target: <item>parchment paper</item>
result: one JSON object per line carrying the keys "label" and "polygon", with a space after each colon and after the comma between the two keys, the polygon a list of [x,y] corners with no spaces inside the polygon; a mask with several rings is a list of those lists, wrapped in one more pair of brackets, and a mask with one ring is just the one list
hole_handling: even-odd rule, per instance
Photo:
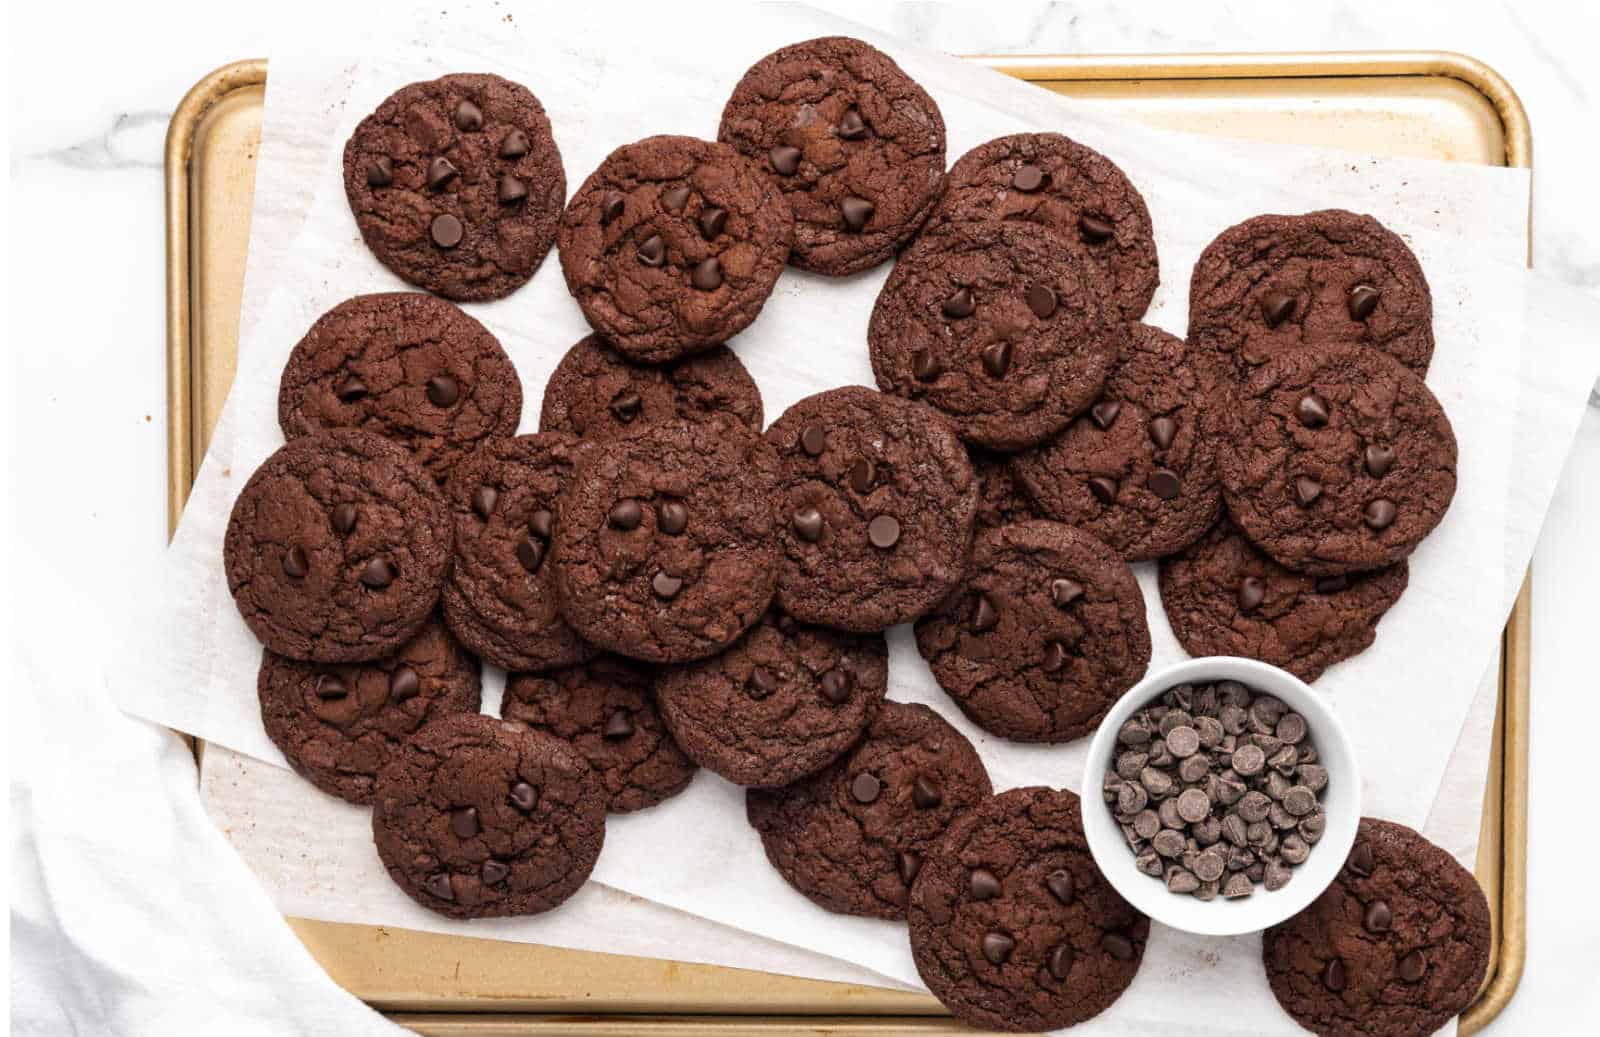
{"label": "parchment paper", "polygon": [[[253,692],[259,650],[230,603],[221,572],[221,536],[234,495],[256,465],[282,442],[274,419],[277,378],[289,349],[319,313],[353,293],[402,288],[363,248],[338,183],[338,154],[353,123],[402,83],[464,69],[495,71],[530,85],[547,105],[573,190],[613,147],[655,132],[713,135],[723,100],[745,67],[776,46],[833,31],[853,32],[887,49],[939,101],[948,127],[950,159],[991,136],[1032,128],[1062,130],[1111,155],[1146,195],[1155,223],[1164,279],[1147,321],[1182,333],[1188,272],[1198,251],[1220,230],[1254,213],[1340,206],[1371,212],[1410,239],[1434,288],[1437,352],[1428,381],[1452,418],[1460,445],[1459,490],[1450,514],[1412,559],[1411,588],[1381,625],[1378,644],[1317,682],[1353,731],[1366,777],[1366,811],[1420,826],[1426,818],[1497,641],[1595,370],[1584,339],[1600,303],[1521,271],[1529,181],[1523,172],[1195,138],[1109,121],[1028,85],[882,39],[803,9],[722,10],[713,46],[696,23],[642,12],[604,30],[545,11],[535,32],[430,24],[427,47],[381,47],[303,94],[274,71],[263,146],[238,378],[171,552],[170,580],[148,607],[150,651],[133,665],[122,693],[128,709],[268,761],[282,762],[261,729]],[[795,893],[766,865],[737,789],[705,773],[683,795],[649,812],[611,819],[597,883],[915,985],[903,926],[826,914]],[[866,320],[887,268],[838,282],[787,270],[758,322],[732,343],[761,386],[770,418],[804,395],[839,384],[872,382],[864,345]],[[1094,1023],[1095,1032],[1126,1032],[1198,1018],[1250,1032],[1297,1032],[1267,994],[1256,939],[1199,940],[1158,929],[1134,989]],[[530,285],[502,302],[469,307],[503,342],[525,380],[525,430],[534,429],[544,379],[567,347],[587,331],[551,257]],[[975,730],[936,688],[904,628],[891,631],[890,697],[930,703],[974,741],[999,788],[1040,783],[1077,787],[1085,746],[1015,746]],[[296,913],[407,926],[423,913],[392,890],[367,889],[374,866],[339,854],[336,881],[285,892]],[[301,834],[316,844],[363,853],[365,814],[286,779],[281,794],[320,824]],[[494,923],[495,937],[616,950],[616,935],[573,923],[585,907],[576,901],[550,917]],[[1160,611],[1152,566],[1140,566],[1159,666],[1183,658]],[[429,919],[425,928],[490,935],[485,927]],[[704,959],[751,968],[782,967],[721,957],[713,944]],[[278,235],[258,264],[253,241],[268,232]],[[487,680],[491,710],[502,684],[494,673]],[[1174,982],[1205,971],[1207,984]]]}

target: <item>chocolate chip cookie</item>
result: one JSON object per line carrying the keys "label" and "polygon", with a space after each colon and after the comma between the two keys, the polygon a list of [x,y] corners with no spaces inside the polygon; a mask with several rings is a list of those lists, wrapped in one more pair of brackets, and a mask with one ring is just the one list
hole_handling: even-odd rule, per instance
{"label": "chocolate chip cookie", "polygon": [[784,193],[795,216],[795,243],[789,262],[819,274],[841,276],[865,270],[890,257],[913,236],[937,203],[945,181],[945,127],[937,104],[888,55],[857,39],[827,36],[783,47],[757,62],[738,83],[723,112],[718,137],[760,165]]}
{"label": "chocolate chip cookie", "polygon": [[1163,559],[1160,568],[1160,598],[1175,636],[1191,656],[1234,655],[1258,659],[1288,670],[1307,682],[1314,681],[1328,666],[1358,654],[1374,642],[1378,622],[1406,588],[1409,568],[1405,561],[1381,569],[1345,576],[1313,577],[1282,568],[1225,521],[1182,553]]}
{"label": "chocolate chip cookie", "polygon": [[608,438],[629,427],[669,420],[699,421],[714,415],[730,415],[758,434],[763,426],[763,409],[759,389],[735,353],[722,346],[664,365],[645,365],[631,361],[605,343],[598,335],[590,335],[569,349],[546,383],[540,421],[541,431],[557,431],[594,440]]}
{"label": "chocolate chip cookie", "polygon": [[1141,592],[1130,568],[1107,546],[1083,531],[1054,522],[1032,521],[983,531],[975,540],[968,580],[933,612],[916,623],[916,644],[940,685],[976,724],[1003,737],[1017,741],[1064,742],[1090,734],[1113,702],[1144,675],[1151,656],[1151,644]]}
{"label": "chocolate chip cookie", "polygon": [[1416,1037],[1434,1033],[1471,1003],[1488,969],[1492,932],[1487,900],[1471,874],[1449,854],[1412,830],[1391,822],[1364,817],[1348,860],[1328,889],[1303,912],[1263,933],[1263,958],[1271,987],[1280,1004],[1299,1025],[1324,1037]]}
{"label": "chocolate chip cookie", "polygon": [[456,301],[484,301],[504,297],[526,283],[540,266],[554,239],[566,191],[562,160],[540,101],[523,86],[491,74],[457,74],[402,87],[359,124],[344,150],[343,177],[346,194],[363,239],[380,262],[409,283]]}
{"label": "chocolate chip cookie", "polygon": [[366,294],[344,301],[319,318],[293,350],[281,376],[278,400],[279,423],[287,440],[331,428],[361,428],[401,443],[441,482],[458,461],[484,440],[514,435],[521,418],[523,398],[518,374],[496,338],[481,324],[449,303],[418,292]]}
{"label": "chocolate chip cookie", "polygon": [[975,749],[957,730],[926,705],[884,702],[856,748],[819,773],[779,789],[751,789],[747,795],[747,820],[760,834],[768,860],[790,884],[823,908],[838,913],[893,919],[904,918],[910,888],[925,858],[957,814],[991,795],[990,779]]}
{"label": "chocolate chip cookie", "polygon": [[652,693],[653,673],[649,667],[615,656],[602,656],[588,662],[546,674],[511,674],[502,703],[502,716],[564,739],[583,755],[607,792],[609,812],[622,813],[650,807],[682,791],[692,779],[696,768],[672,738],[662,720]]}
{"label": "chocolate chip cookie", "polygon": [[1431,293],[1416,257],[1401,238],[1371,217],[1340,210],[1324,210],[1298,215],[1262,215],[1225,230],[1202,252],[1191,277],[1188,337],[1193,346],[1221,358],[1242,380],[1257,366],[1294,349],[1357,342],[1389,354],[1420,375],[1425,374],[1434,348]]}
{"label": "chocolate chip cookie", "polygon": [[1259,368],[1241,390],[1238,402],[1230,407],[1229,432],[1218,445],[1218,462],[1227,510],[1242,532],[1283,566],[1312,575],[1328,576],[1384,567],[1405,558],[1443,517],[1455,492],[1457,447],[1449,419],[1420,378],[1388,356],[1361,345],[1322,346],[1283,355]]}
{"label": "chocolate chip cookie", "polygon": [[1148,938],[1149,920],[1122,899],[1100,873],[1086,845],[1078,796],[1068,791],[1029,786],[1004,792],[959,815],[924,864],[912,889],[908,916],[912,951],[919,974],[932,992],[958,1019],[984,1029],[1023,1032],[1054,1030],[1087,1020],[1109,1007],[1134,980]]}
{"label": "chocolate chip cookie", "polygon": [[938,215],[956,219],[991,219],[1025,221],[1038,224],[1080,247],[1110,286],[1111,297],[1122,320],[1137,320],[1147,309],[1159,282],[1159,267],[1149,211],[1141,195],[1121,169],[1106,156],[1063,135],[1054,133],[1020,133],[991,140],[967,152],[952,167]]}
{"label": "chocolate chip cookie", "polygon": [[295,439],[269,457],[246,483],[235,502],[224,539],[224,563],[229,589],[246,624],[266,648],[289,658],[322,662],[362,662],[394,654],[421,629],[436,605],[451,560],[452,532],[448,509],[432,477],[399,446],[374,434],[356,430],[335,430]]}
{"label": "chocolate chip cookie", "polygon": [[553,560],[563,614],[581,637],[609,651],[650,662],[684,662],[716,654],[759,619],[772,599],[778,570],[776,457],[763,441],[731,420],[708,423],[663,423],[631,430],[584,454],[559,504]]}
{"label": "chocolate chip cookie", "polygon": [[480,669],[477,662],[461,649],[439,621],[431,620],[393,656],[372,662],[339,666],[298,662],[265,650],[258,676],[258,694],[265,731],[296,772],[324,791],[358,805],[371,803],[377,773],[420,726],[444,716],[477,712],[480,704]]}
{"label": "chocolate chip cookie", "polygon": [[1013,471],[1042,514],[1094,534],[1130,562],[1167,555],[1191,543],[1215,522],[1221,506],[1213,439],[1201,431],[1201,411],[1209,399],[1200,374],[1187,361],[1184,341],[1153,326],[1130,323],[1127,345],[1096,402],[1055,439],[1012,460]]}
{"label": "chocolate chip cookie", "polygon": [[977,529],[985,529],[1041,517],[1038,510],[1013,474],[1009,456],[969,447],[969,453],[977,478],[978,490]]}
{"label": "chocolate chip cookie", "polygon": [[783,558],[778,583],[778,605],[798,620],[859,632],[878,631],[915,618],[936,605],[959,581],[967,558],[977,504],[976,479],[963,446],[950,427],[930,408],[855,385],[822,392],[797,402],[768,429],[765,437],[778,454],[783,479],[777,498]]}
{"label": "chocolate chip cookie", "polygon": [[487,442],[460,464],[445,490],[455,528],[454,564],[442,595],[444,616],[455,636],[483,659],[507,670],[541,670],[572,665],[592,656],[593,652],[560,615],[553,568],[547,562],[556,523],[557,497],[575,467],[580,441],[562,433],[542,433]]}
{"label": "chocolate chip cookie", "polygon": [[604,841],[606,793],[579,753],[564,741],[515,722],[474,714],[447,717],[421,730],[380,773],[373,808],[373,830],[377,851],[392,880],[419,904],[439,914],[458,919],[534,914],[554,908],[577,891],[591,871]]}
{"label": "chocolate chip cookie", "polygon": [[794,222],[782,193],[750,162],[728,145],[679,136],[654,136],[613,151],[573,197],[562,218],[557,244],[567,285],[591,326],[622,354],[645,363],[663,363],[714,347],[746,328],[758,315],[784,266],[793,237]]}
{"label": "chocolate chip cookie", "polygon": [[860,738],[884,697],[887,684],[887,644],[879,634],[854,635],[802,624],[775,608],[725,652],[693,664],[662,668],[655,686],[659,707],[678,743],[695,762],[737,784],[759,787],[785,785],[824,768]]}
{"label": "chocolate chip cookie", "polygon": [[967,442],[992,449],[1015,450],[1038,444],[1058,432],[1096,399],[1127,337],[1120,324],[1107,320],[1103,294],[1093,287],[1099,272],[1091,269],[1082,251],[1034,224],[973,221],[933,225],[897,262],[877,300],[868,329],[870,356],[877,383],[882,390],[929,404],[945,415]]}

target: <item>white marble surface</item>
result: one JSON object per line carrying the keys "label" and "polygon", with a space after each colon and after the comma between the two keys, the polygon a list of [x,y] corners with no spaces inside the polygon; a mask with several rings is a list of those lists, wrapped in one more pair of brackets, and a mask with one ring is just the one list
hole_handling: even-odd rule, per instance
{"label": "white marble surface", "polygon": [[[165,467],[162,141],[171,111],[188,86],[212,67],[237,58],[312,46],[341,51],[360,49],[367,22],[383,8],[286,0],[249,8],[188,0],[159,6],[93,3],[15,6],[10,11],[10,337],[6,379],[9,641],[4,673],[12,690],[12,732],[27,730],[116,682],[118,652],[128,651],[125,588],[146,580],[162,563]],[[1593,186],[1600,155],[1594,50],[1600,43],[1600,15],[1593,5],[1560,1],[1428,3],[1116,2],[943,6],[825,2],[839,13],[950,51],[1139,52],[1422,48],[1459,50],[1489,62],[1515,86],[1532,116],[1535,140],[1534,262],[1548,274],[1600,289],[1600,209]],[[1588,859],[1600,846],[1592,823],[1589,730],[1596,684],[1590,645],[1599,622],[1600,555],[1591,536],[1600,521],[1600,410],[1590,410],[1535,561],[1534,750],[1528,964],[1521,991],[1490,1034],[1583,1032],[1600,1013],[1600,904]],[[12,734],[13,772],[61,744]],[[135,803],[128,808],[161,817],[160,804]],[[516,18],[535,18],[534,11],[507,3]],[[449,0],[424,7],[451,18]],[[93,301],[84,302],[85,278],[95,279]]]}

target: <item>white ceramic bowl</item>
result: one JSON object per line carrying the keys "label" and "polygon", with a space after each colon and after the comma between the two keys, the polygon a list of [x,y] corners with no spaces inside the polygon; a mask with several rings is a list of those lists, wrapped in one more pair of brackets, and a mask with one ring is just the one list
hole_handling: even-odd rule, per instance
{"label": "white ceramic bowl", "polygon": [[[1360,817],[1361,783],[1358,767],[1345,729],[1324,700],[1305,683],[1282,669],[1254,660],[1236,657],[1208,657],[1190,660],[1148,675],[1113,706],[1091,740],[1083,783],[1083,820],[1089,846],[1102,873],[1127,901],[1154,920],[1177,929],[1204,935],[1231,935],[1259,931],[1284,920],[1308,906],[1334,879],[1353,845]],[[1330,778],[1319,801],[1326,816],[1326,830],[1284,888],[1270,892],[1258,884],[1251,896],[1230,900],[1220,896],[1206,903],[1190,895],[1169,893],[1163,880],[1141,873],[1108,804],[1099,793],[1107,769],[1113,764],[1118,731],[1132,715],[1174,685],[1236,679],[1256,692],[1275,696],[1306,718],[1309,735]]]}

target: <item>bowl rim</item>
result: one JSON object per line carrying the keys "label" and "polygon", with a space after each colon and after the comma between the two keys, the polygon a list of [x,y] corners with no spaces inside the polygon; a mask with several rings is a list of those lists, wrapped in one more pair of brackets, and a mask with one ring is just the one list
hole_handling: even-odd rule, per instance
{"label": "bowl rim", "polygon": [[[1225,936],[1258,932],[1289,918],[1311,904],[1337,876],[1354,843],[1361,815],[1362,790],[1359,767],[1348,733],[1327,699],[1290,672],[1259,660],[1232,656],[1210,656],[1186,660],[1148,673],[1113,704],[1093,734],[1085,760],[1083,818],[1086,840],[1099,870],[1124,899],[1152,919],[1173,928],[1202,935]],[[1328,827],[1304,863],[1294,868],[1294,882],[1270,893],[1259,887],[1250,897],[1231,900],[1220,897],[1208,902],[1168,892],[1164,883],[1137,870],[1119,826],[1099,792],[1115,750],[1116,733],[1135,711],[1175,684],[1226,680],[1239,680],[1257,693],[1277,696],[1305,716],[1322,765],[1328,767],[1334,798],[1321,798]]]}

